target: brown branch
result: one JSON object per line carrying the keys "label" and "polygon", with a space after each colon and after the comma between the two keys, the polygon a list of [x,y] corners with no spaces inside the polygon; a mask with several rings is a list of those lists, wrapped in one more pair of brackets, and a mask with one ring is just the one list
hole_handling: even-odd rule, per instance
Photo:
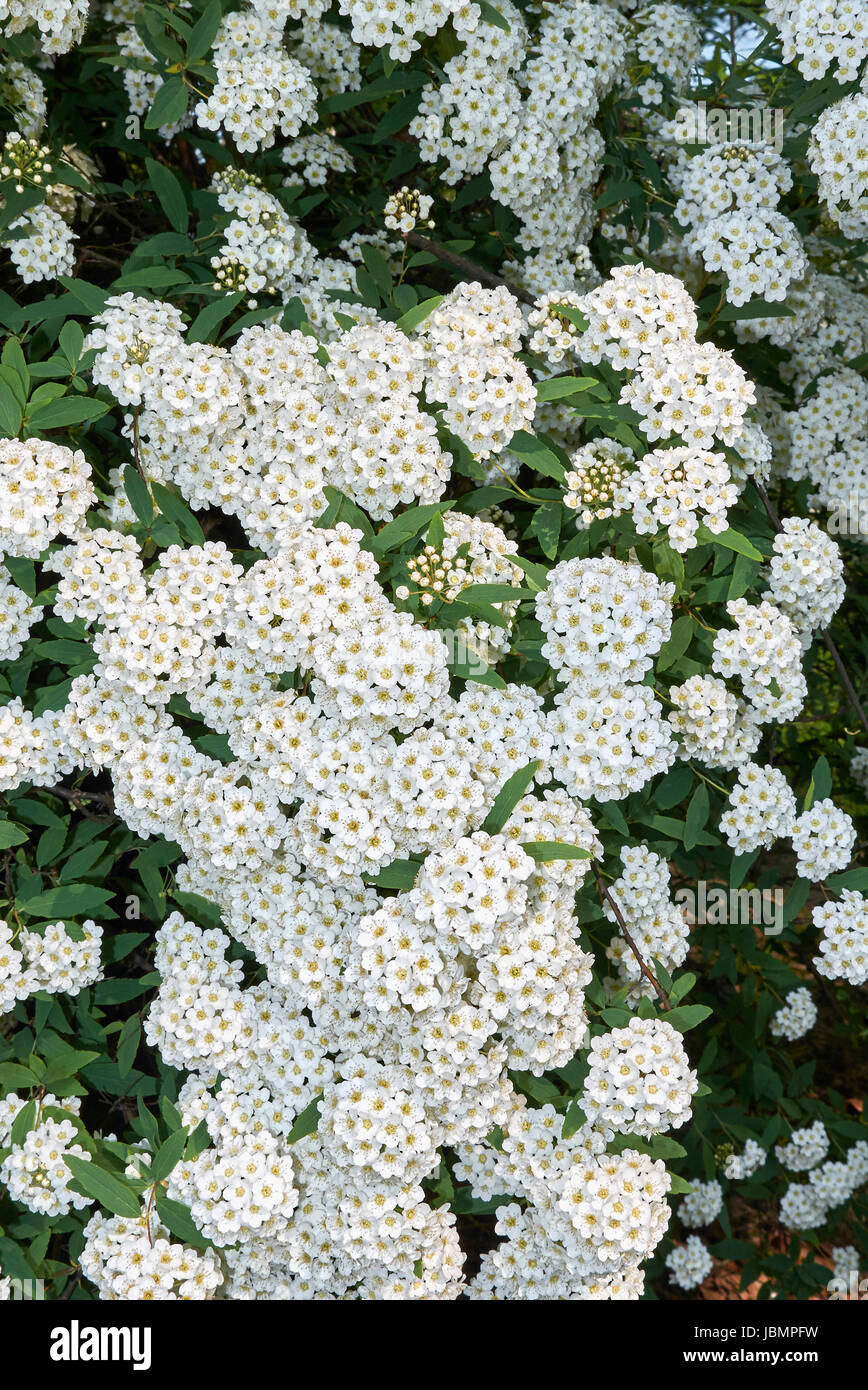
{"label": "brown branch", "polygon": [[79,810],[84,810],[79,804],[81,800],[89,800],[101,805],[111,812],[114,812],[114,804],[113,797],[107,793],[93,792],[76,789],[68,789],[58,785],[47,789],[47,793],[69,802]]}
{"label": "brown branch", "polygon": [[536,302],[532,295],[495,273],[446,248],[439,243],[416,232],[410,232],[406,238],[407,242],[418,250],[425,251],[435,256],[439,261],[461,272],[465,277],[493,288],[503,287],[523,303],[533,306]]}
{"label": "brown branch", "polygon": [[597,866],[593,863],[592,868],[599,893],[607,902],[613,913],[620,931],[636,960],[642,973],[652,985],[659,1000],[662,1010],[669,1010],[671,1006],[668,996],[644,960],[627,926],[621,911],[601,877]]}
{"label": "brown branch", "polygon": [[[829,652],[848,699],[864,730],[868,735],[868,719],[835,643],[827,629],[821,629],[818,634]],[[779,533],[783,531],[783,525],[763,486],[758,480],[754,479],[754,485],[769,519],[775,530]]]}

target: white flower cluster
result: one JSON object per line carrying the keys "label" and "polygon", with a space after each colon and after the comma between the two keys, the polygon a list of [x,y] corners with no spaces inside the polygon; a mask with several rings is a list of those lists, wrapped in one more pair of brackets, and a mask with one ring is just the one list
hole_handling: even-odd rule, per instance
{"label": "white flower cluster", "polygon": [[713,676],[693,675],[680,685],[669,687],[669,697],[674,707],[668,714],[668,720],[681,745],[685,757],[695,759],[712,767],[732,769],[748,761],[757,750],[761,737],[761,727],[751,707],[727,690],[724,682]]}
{"label": "white flower cluster", "polygon": [[600,438],[582,446],[571,455],[571,468],[565,478],[564,505],[577,513],[576,529],[586,529],[593,521],[619,515],[630,506],[625,482],[635,461],[631,450],[607,438]]}
{"label": "white flower cluster", "polygon": [[301,126],[315,118],[317,93],[307,69],[284,49],[281,41],[286,14],[274,19],[266,11],[253,10],[225,15],[210,56],[216,71],[216,82],[208,96],[200,100],[194,111],[196,121],[203,129],[217,131],[222,127],[243,153],[273,146],[278,131],[287,138],[297,136]]}
{"label": "white flower cluster", "polygon": [[[100,955],[103,930],[89,919],[79,926],[70,927],[63,922],[49,923],[38,930],[19,932],[17,948],[21,956],[21,971],[20,987],[27,995],[38,991],[75,995],[101,978],[101,960]],[[0,929],[9,929],[4,922]]]}
{"label": "white flower cluster", "polygon": [[813,1169],[807,1184],[790,1184],[780,1203],[780,1221],[793,1230],[814,1229],[824,1224],[832,1210],[847,1203],[858,1189],[868,1181],[868,1143],[859,1140],[849,1151],[844,1161],[829,1161]]}
{"label": "white flower cluster", "polygon": [[542,650],[567,688],[555,698],[555,709],[549,721],[555,739],[554,764],[560,781],[578,798],[618,799],[641,787],[657,773],[670,767],[676,749],[654,693],[641,682],[670,631],[673,585],[659,581],[636,563],[601,557],[563,561],[549,572],[549,586],[536,597],[536,612],[546,638]]}
{"label": "white flower cluster", "polygon": [[686,446],[711,451],[715,439],[734,446],[745,427],[745,413],[755,399],[754,387],[730,355],[709,343],[696,343],[698,324],[694,304],[684,285],[675,278],[637,265],[617,266],[605,283],[582,297],[582,310],[590,325],[574,347],[581,361],[596,363],[605,357],[615,368],[632,374],[621,388],[619,402],[632,406],[640,415],[639,427],[651,442],[678,434]]}
{"label": "white flower cluster", "polygon": [[678,1208],[678,1216],[683,1225],[691,1228],[707,1226],[717,1219],[723,1204],[723,1193],[720,1183],[714,1179],[704,1182],[694,1182],[690,1193],[684,1196]]}
{"label": "white flower cluster", "polygon": [[730,480],[730,471],[724,454],[686,447],[653,450],[640,459],[624,483],[623,494],[632,513],[635,526],[640,534],[653,534],[664,527],[673,548],[682,553],[696,546],[699,525],[715,535],[727,529],[727,510],[737,502],[738,490]]}
{"label": "white flower cluster", "polygon": [[424,353],[427,398],[445,405],[444,418],[450,429],[460,437],[478,458],[487,458],[505,447],[516,432],[531,425],[537,401],[530,375],[515,354],[520,351],[523,322],[518,303],[506,289],[484,289],[478,282],[468,282],[451,291],[420,326],[417,339]]}
{"label": "white flower cluster", "polygon": [[784,62],[790,62],[797,58],[799,70],[807,79],[816,80],[823,77],[831,66],[836,80],[842,84],[856,80],[865,54],[868,10],[865,0],[766,0],[766,14],[778,29],[782,38]]}
{"label": "white flower cluster", "polygon": [[784,1038],[788,1041],[796,1041],[810,1031],[817,1019],[817,1009],[810,992],[807,988],[798,988],[789,992],[783,1004],[773,1015],[769,1024],[769,1030],[772,1036]]}
{"label": "white flower cluster", "polygon": [[[685,961],[689,945],[689,925],[682,909],[672,903],[670,896],[670,872],[666,861],[642,844],[634,846],[626,846],[621,850],[622,872],[609,889],[644,960],[660,962],[670,974]],[[632,1001],[653,993],[653,987],[643,974],[636,958],[621,935],[616,931],[606,950],[606,957],[617,966],[620,984],[629,984],[631,988],[628,997]],[[608,902],[604,902],[603,909],[608,921],[616,922],[615,914]]]}
{"label": "white flower cluster", "polygon": [[778,609],[789,617],[799,635],[803,649],[807,649],[816,630],[826,628],[843,601],[845,594],[844,569],[838,545],[816,523],[806,518],[792,517],[782,521],[783,529],[775,538],[769,572],[769,592],[771,600]]}
{"label": "white flower cluster", "polygon": [[829,1138],[822,1121],[818,1120],[811,1125],[792,1131],[789,1140],[785,1143],[778,1143],[775,1147],[776,1156],[782,1165],[792,1171],[806,1171],[814,1167],[825,1159],[829,1149]]}
{"label": "white flower cluster", "polygon": [[772,721],[781,722],[793,717],[800,712],[807,694],[807,686],[802,667],[802,647],[800,638],[790,618],[767,599],[756,606],[743,597],[726,603],[727,613],[736,625],[733,629],[722,629],[715,635],[712,662],[712,669],[725,677],[739,679],[746,697],[759,723]]}
{"label": "white flower cluster", "polygon": [[405,235],[420,226],[433,227],[434,223],[429,215],[434,200],[430,195],[420,194],[418,190],[403,186],[388,197],[384,209],[384,226],[390,230],[399,232]]}
{"label": "white flower cluster", "polygon": [[4,34],[13,35],[21,32],[31,25],[36,25],[38,32],[38,42],[45,55],[56,55],[65,53],[81,41],[87,21],[89,9],[89,0],[27,0],[0,0],[0,21]]}
{"label": "white flower cluster", "polygon": [[19,655],[28,636],[31,627],[40,615],[38,609],[32,603],[28,596],[12,581],[7,572],[0,571],[0,660],[14,660]]}
{"label": "white flower cluster", "polygon": [[702,48],[702,32],[686,6],[664,2],[649,4],[636,10],[632,19],[636,55],[641,62],[648,65],[655,74],[667,76],[677,87],[685,85],[691,70],[698,59]]}
{"label": "white flower cluster", "polygon": [[850,816],[842,810],[828,797],[816,802],[796,820],[792,833],[793,846],[797,854],[796,870],[799,877],[818,883],[832,873],[847,869],[856,840],[856,829]]}
{"label": "white flower cluster", "polygon": [[680,1034],[664,1020],[633,1018],[627,1026],[592,1040],[589,1055],[590,1067],[581,1108],[593,1123],[609,1125],[623,1132],[646,1137],[684,1124],[690,1116],[690,1103],[698,1084],[696,1073],[690,1069]]}
{"label": "white flower cluster", "polygon": [[71,1189],[72,1174],[65,1161],[67,1155],[90,1162],[91,1156],[76,1140],[79,1133],[77,1123],[81,1102],[78,1097],[58,1098],[49,1092],[43,1095],[37,1105],[34,1121],[21,1142],[11,1143],[12,1127],[27,1103],[12,1092],[0,1101],[0,1147],[9,1151],[0,1165],[0,1177],[9,1198],[37,1214],[48,1216],[64,1216],[72,1210],[81,1210],[92,1204],[93,1198],[83,1196]]}
{"label": "white flower cluster", "polygon": [[421,47],[416,35],[422,33],[432,36],[451,20],[457,35],[462,36],[476,29],[480,13],[479,8],[470,0],[391,0],[386,5],[380,0],[339,0],[340,13],[350,18],[352,39],[361,46],[388,47],[389,55],[393,60],[405,62]]}
{"label": "white flower cluster", "polygon": [[820,113],[814,125],[808,155],[812,171],[817,176],[819,195],[825,203],[830,216],[847,238],[862,239],[868,227],[868,153],[865,148],[864,132],[868,115],[868,95],[858,92],[830,106]]}
{"label": "white flower cluster", "polygon": [[705,1245],[699,1236],[693,1235],[687,1237],[684,1244],[673,1248],[666,1257],[666,1265],[670,1273],[671,1281],[679,1287],[688,1291],[701,1285],[713,1269],[713,1262]]}
{"label": "white flower cluster", "polygon": [[783,773],[772,766],[749,763],[739,769],[736,782],[728,799],[728,808],[721,817],[720,828],[733,851],[739,855],[748,853],[759,848],[770,848],[778,838],[791,835],[796,821],[796,799]]}
{"label": "white flower cluster", "polygon": [[76,237],[64,217],[46,203],[29,210],[9,224],[10,231],[26,230],[27,234],[2,243],[7,249],[16,272],[25,284],[46,280],[55,280],[61,275],[71,276],[74,272],[75,259],[74,248]]}
{"label": "white flower cluster", "polygon": [[746,1180],[755,1174],[767,1162],[768,1156],[767,1150],[760,1145],[756,1140],[747,1139],[741,1154],[731,1154],[727,1156],[724,1165],[724,1176],[731,1180]]}
{"label": "white flower cluster", "polygon": [[3,554],[36,559],[59,534],[72,538],[79,534],[87,509],[97,501],[90,477],[90,468],[81,452],[43,440],[0,439],[0,550]]}
{"label": "white flower cluster", "polygon": [[[328,131],[311,133],[291,141],[281,151],[282,161],[291,168],[300,168],[300,177],[313,188],[325,185],[329,172],[348,172],[355,168],[352,156]],[[287,179],[286,184],[294,183],[295,179]]]}
{"label": "white flower cluster", "polygon": [[859,892],[845,889],[837,902],[827,902],[813,908],[812,917],[814,926],[822,933],[818,956],[814,957],[814,965],[819,974],[831,980],[842,979],[855,986],[865,984],[868,979],[868,904]]}
{"label": "white flower cluster", "polygon": [[97,1211],[84,1228],[85,1244],[80,1257],[82,1274],[94,1284],[101,1299],[130,1301],[201,1300],[212,1298],[225,1280],[217,1252],[210,1249],[200,1251],[172,1240],[156,1213],[152,1212],[137,1219],[106,1215]]}

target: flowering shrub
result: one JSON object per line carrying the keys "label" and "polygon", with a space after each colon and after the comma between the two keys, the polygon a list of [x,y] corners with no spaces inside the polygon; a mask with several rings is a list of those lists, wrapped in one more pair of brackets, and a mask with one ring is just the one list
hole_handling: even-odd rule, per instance
{"label": "flowering shrub", "polygon": [[706,3],[283,0],[0,2],[0,303],[8,330],[0,364],[0,885],[0,1298],[39,1278],[52,1299],[688,1299],[726,1267],[751,1297],[811,1297],[868,1260],[868,1127],[862,1122],[868,911],[865,577],[868,494],[868,169],[868,24],[851,0]]}

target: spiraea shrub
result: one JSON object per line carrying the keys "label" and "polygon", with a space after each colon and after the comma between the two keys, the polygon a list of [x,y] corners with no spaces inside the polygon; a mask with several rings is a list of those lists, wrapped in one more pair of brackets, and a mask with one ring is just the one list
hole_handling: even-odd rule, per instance
{"label": "spiraea shrub", "polygon": [[865,588],[868,502],[868,7],[860,0],[674,3],[480,0],[171,0],[0,0],[0,706],[0,1298],[40,1279],[50,1299],[542,1299],[827,1298],[868,1265],[868,1128],[863,1122],[868,964],[868,647]]}

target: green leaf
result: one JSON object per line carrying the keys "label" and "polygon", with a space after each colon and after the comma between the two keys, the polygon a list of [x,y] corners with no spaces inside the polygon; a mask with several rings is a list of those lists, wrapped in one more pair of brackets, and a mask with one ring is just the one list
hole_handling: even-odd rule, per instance
{"label": "green leaf", "polygon": [[680,1032],[686,1032],[697,1026],[712,1014],[712,1009],[704,1005],[683,1005],[667,1011],[664,1016],[665,1021]]}
{"label": "green leaf", "polygon": [[144,123],[145,129],[152,130],[164,126],[171,126],[180,121],[186,113],[188,100],[187,88],[183,79],[180,75],[169,77],[158,90]]}
{"label": "green leaf", "polygon": [[585,377],[571,377],[561,376],[537,383],[536,387],[537,399],[542,402],[559,400],[584,391],[599,384],[595,378]]}
{"label": "green leaf", "polygon": [[112,407],[108,404],[94,399],[75,397],[64,397],[39,406],[28,417],[28,425],[32,430],[42,431],[75,425],[100,418]]}
{"label": "green leaf", "polygon": [[402,891],[406,891],[413,887],[421,865],[417,860],[408,858],[395,860],[374,875],[363,874],[364,880],[372,886]]}
{"label": "green leaf", "polygon": [[536,472],[563,484],[566,477],[566,469],[554,453],[544,442],[528,431],[520,430],[511,439],[507,448]]}
{"label": "green leaf", "polygon": [[195,1224],[188,1207],[164,1195],[161,1189],[157,1189],[155,1204],[158,1218],[171,1233],[186,1245],[202,1251],[210,1247],[212,1243],[204,1236]]}
{"label": "green leaf", "polygon": [[218,0],[212,0],[193,28],[187,43],[187,63],[196,63],[206,57],[210,50],[216,37],[222,21],[222,7]]}
{"label": "green leaf", "polygon": [[698,838],[707,821],[710,807],[710,800],[707,785],[702,781],[695,790],[688,806],[685,822],[684,843],[685,850],[689,851],[693,850],[698,842]]}
{"label": "green leaf", "polygon": [[138,521],[147,526],[152,522],[154,515],[153,501],[148,487],[138,471],[132,465],[126,465],[123,474],[124,490]]}
{"label": "green leaf", "polygon": [[203,545],[205,541],[204,532],[193,514],[181,499],[162,484],[154,482],[151,486],[155,502],[164,516],[176,525],[184,538],[196,545]]}
{"label": "green leaf", "polygon": [[522,842],[521,847],[533,860],[540,862],[545,862],[557,860],[586,860],[594,858],[592,852],[580,846],[558,841],[540,841],[536,842]]}
{"label": "green leaf", "polygon": [[449,509],[456,504],[452,501],[413,506],[392,521],[385,524],[370,540],[370,548],[378,555],[398,548],[426,528],[434,515]]}
{"label": "green leaf", "polygon": [[770,302],[759,299],[753,299],[742,305],[738,306],[726,303],[718,315],[718,320],[725,322],[759,318],[773,318],[793,315],[793,310],[781,302]]}
{"label": "green leaf", "polygon": [[424,321],[443,301],[443,295],[437,294],[418,303],[398,318],[395,324],[399,329],[408,335]]}
{"label": "green leaf", "polygon": [[749,539],[731,528],[717,534],[710,533],[704,525],[700,525],[697,532],[697,540],[699,544],[721,545],[730,550],[738,553],[756,561],[764,561],[764,556]]}
{"label": "green leaf", "polygon": [[510,32],[510,25],[506,19],[494,5],[490,3],[490,0],[477,0],[477,4],[483,19],[487,22],[506,32]]}
{"label": "green leaf", "polygon": [[25,1066],[10,1062],[0,1063],[0,1085],[6,1093],[24,1087],[30,1088],[39,1084],[39,1080],[35,1073]]}
{"label": "green leaf", "polygon": [[542,764],[536,760],[519,769],[508,778],[497,795],[490,811],[480,828],[485,832],[492,835],[499,833],[507,823],[514,809],[532,783],[536,772]]}
{"label": "green leaf", "polygon": [[803,810],[808,811],[815,801],[821,801],[829,797],[832,789],[832,779],[830,766],[826,756],[821,756],[817,761],[814,767],[810,783],[805,797]]}
{"label": "green leaf", "polygon": [[182,235],[187,232],[189,221],[189,211],[181,185],[175,174],[165,165],[146,157],[145,162],[149,180],[166,215],[174,230]]}
{"label": "green leaf", "polygon": [[321,1093],[298,1115],[287,1137],[287,1143],[295,1143],[300,1139],[315,1132],[318,1124],[322,1098]]}
{"label": "green leaf", "polygon": [[128,1075],[132,1069],[141,1041],[141,1021],[137,1015],[132,1015],[125,1020],[119,1036],[116,1051],[116,1059],[120,1076],[124,1077]]}
{"label": "green leaf", "polygon": [[563,508],[561,502],[547,501],[536,509],[525,534],[536,536],[545,555],[552,560],[556,557],[563,516]]}
{"label": "green leaf", "polygon": [[28,838],[28,832],[18,825],[3,818],[0,822],[0,850],[25,842]]}
{"label": "green leaf", "polygon": [[57,921],[69,917],[85,917],[101,911],[111,900],[114,895],[109,891],[84,882],[53,887],[30,898],[17,900],[17,909],[22,913],[47,920]]}
{"label": "green leaf", "polygon": [[217,298],[202,308],[193,321],[187,334],[187,341],[192,343],[199,342],[208,342],[221,322],[231,314],[241,303],[244,298],[243,293],[234,292]]}
{"label": "green leaf", "polygon": [[15,1147],[22,1145],[31,1129],[36,1125],[37,1103],[34,1099],[26,1103],[18,1113],[11,1127],[10,1136],[10,1144]]}
{"label": "green leaf", "polygon": [[21,427],[23,415],[23,409],[12,386],[4,379],[0,377],[0,432],[4,438],[13,438],[17,436]]}
{"label": "green leaf", "polygon": [[138,1198],[126,1183],[100,1167],[92,1160],[86,1160],[65,1153],[63,1160],[73,1176],[72,1188],[83,1195],[93,1198],[114,1215],[137,1219],[141,1214],[141,1206]]}
{"label": "green leaf", "polygon": [[681,656],[685,653],[691,642],[694,630],[693,620],[687,615],[682,615],[676,619],[672,626],[670,637],[662,646],[656,662],[656,667],[659,672],[667,669],[676,663]]}
{"label": "green leaf", "polygon": [[182,1128],[169,1135],[157,1151],[152,1160],[149,1175],[152,1181],[161,1181],[168,1177],[181,1159],[189,1136],[186,1130]]}

